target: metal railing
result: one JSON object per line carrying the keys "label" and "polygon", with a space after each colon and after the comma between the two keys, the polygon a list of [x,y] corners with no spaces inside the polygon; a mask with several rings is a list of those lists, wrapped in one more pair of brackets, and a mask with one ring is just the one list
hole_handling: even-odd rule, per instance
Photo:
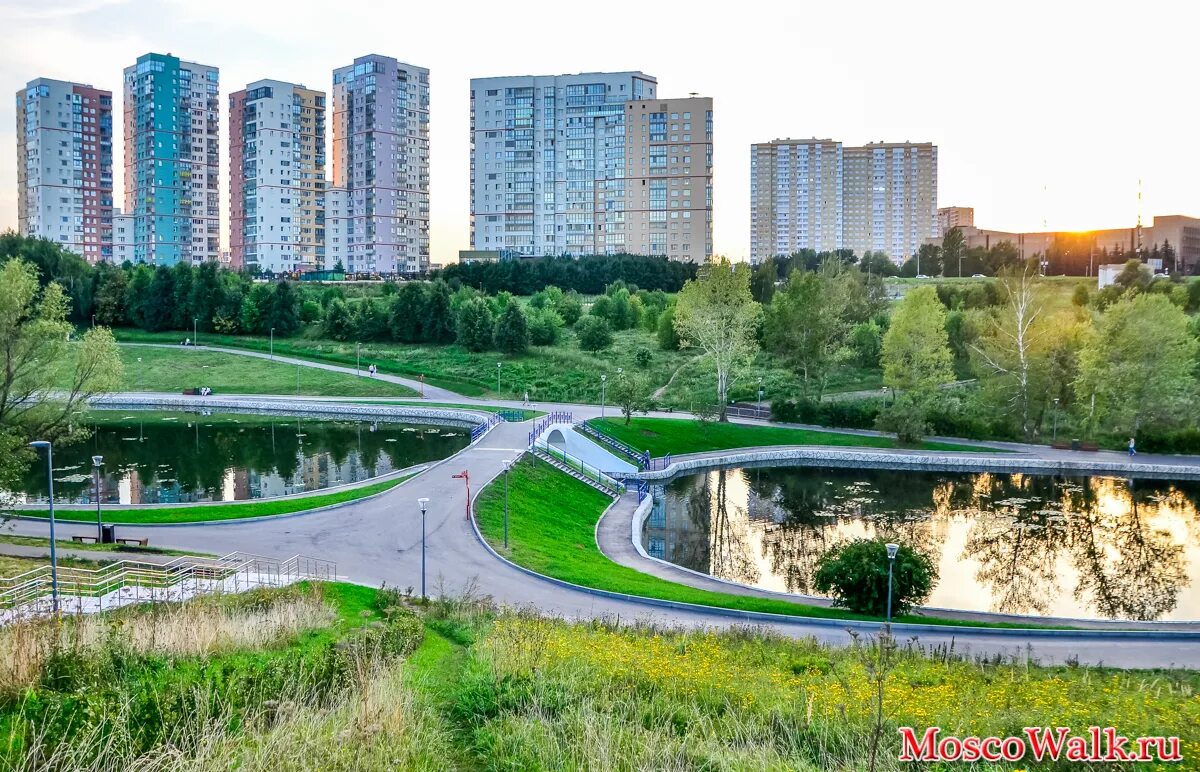
{"label": "metal railing", "polygon": [[672,457],[670,453],[660,457],[647,458],[647,463],[643,466],[643,471],[658,471],[663,470],[670,466]]}
{"label": "metal railing", "polygon": [[472,428],[471,433],[471,443],[477,440],[493,427],[505,420],[499,413],[491,413],[485,421]]}
{"label": "metal railing", "polygon": [[535,448],[555,460],[589,480],[593,481],[614,495],[620,495],[625,489],[625,484],[609,474],[573,455],[559,448],[553,446],[543,440],[536,444]]}
{"label": "metal railing", "polygon": [[770,420],[771,414],[770,408],[748,407],[742,407],[730,406],[726,408],[726,414],[733,417],[757,419],[762,420]]}
{"label": "metal railing", "polygon": [[533,428],[528,434],[528,447],[534,447],[538,439],[543,432],[552,425],[558,423],[572,423],[572,414],[568,411],[554,411],[541,418],[534,424]]}
{"label": "metal railing", "polygon": [[585,435],[621,453],[637,463],[640,469],[645,467],[649,460],[648,452],[637,450],[594,428],[585,421],[576,424],[575,428]]}
{"label": "metal railing", "polygon": [[[259,587],[277,587],[303,580],[331,581],[336,578],[336,563],[322,559],[298,555],[284,560],[238,552],[216,558],[184,556],[161,564],[135,560],[122,560],[93,569],[58,567],[58,606],[61,613],[95,613],[135,603],[180,601],[201,595],[243,591]],[[53,612],[53,583],[51,567],[47,564],[14,577],[0,577],[0,623]]]}

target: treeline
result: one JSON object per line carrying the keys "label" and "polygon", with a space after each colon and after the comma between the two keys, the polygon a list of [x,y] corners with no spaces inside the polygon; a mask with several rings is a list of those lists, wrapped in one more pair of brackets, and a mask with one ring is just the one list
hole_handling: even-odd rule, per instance
{"label": "treeline", "polygon": [[587,295],[602,295],[610,284],[619,281],[650,291],[677,292],[685,282],[696,275],[697,265],[690,263],[670,260],[664,257],[621,254],[609,256],[600,255],[575,258],[567,256],[543,257],[484,262],[459,263],[447,266],[437,275],[452,286],[465,285],[493,294],[504,291],[519,295],[530,295],[550,285]]}

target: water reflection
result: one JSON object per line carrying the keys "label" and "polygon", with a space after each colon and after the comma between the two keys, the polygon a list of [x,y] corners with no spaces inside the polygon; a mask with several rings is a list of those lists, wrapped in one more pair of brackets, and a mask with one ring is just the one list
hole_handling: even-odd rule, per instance
{"label": "water reflection", "polygon": [[935,557],[941,576],[928,605],[1024,614],[1137,619],[1200,619],[1200,549],[1196,545],[1200,484],[1023,475],[900,472],[790,467],[717,470],[675,480],[660,494],[644,530],[643,541],[650,554],[713,576],[780,591],[812,594],[812,574],[821,555],[839,542],[862,536],[881,537],[908,544]]}
{"label": "water reflection", "polygon": [[[94,503],[91,455],[104,456],[100,499],[106,503],[135,504],[257,499],[326,488],[367,479],[419,463],[442,459],[467,445],[470,436],[464,428],[350,420],[336,421],[231,413],[221,414],[95,411],[91,437],[83,441],[55,448],[55,501],[75,503]],[[33,465],[17,498],[30,503],[45,501],[46,485],[44,465]]]}

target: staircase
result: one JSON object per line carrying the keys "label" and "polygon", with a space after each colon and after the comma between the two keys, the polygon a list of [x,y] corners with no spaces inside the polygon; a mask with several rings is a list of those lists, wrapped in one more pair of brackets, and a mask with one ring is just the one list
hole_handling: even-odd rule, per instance
{"label": "staircase", "polygon": [[[239,552],[216,558],[185,556],[162,564],[133,560],[122,560],[94,569],[58,568],[57,610],[61,613],[97,613],[133,604],[151,602],[177,602],[204,595],[238,592],[264,587],[280,587],[299,581],[333,581],[337,576],[334,562],[303,556],[296,556],[283,560]],[[55,613],[53,573],[48,564],[11,578],[0,577],[0,625],[23,619]]]}
{"label": "staircase", "polygon": [[567,474],[616,499],[625,492],[624,484],[581,462],[574,457],[561,451],[545,445],[539,446],[532,447],[532,453],[538,458],[546,462]]}

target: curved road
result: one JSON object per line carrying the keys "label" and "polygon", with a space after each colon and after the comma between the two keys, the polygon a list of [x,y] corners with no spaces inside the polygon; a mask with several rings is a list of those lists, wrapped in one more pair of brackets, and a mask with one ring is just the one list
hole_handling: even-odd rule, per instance
{"label": "curved road", "polygon": [[[524,453],[529,423],[500,423],[477,444],[380,496],[309,514],[260,521],[178,526],[120,526],[124,535],[146,535],[155,546],[223,553],[237,550],[276,556],[306,554],[337,561],[339,573],[356,582],[421,589],[421,518],[417,498],[429,498],[427,517],[427,592],[431,595],[473,592],[513,606],[531,605],[544,612],[574,619],[605,617],[673,625],[724,627],[735,624],[765,624],[786,635],[839,643],[849,642],[848,626],[871,632],[878,625],[718,612],[700,608],[668,608],[646,601],[605,597],[533,576],[494,557],[478,540],[466,515],[468,498],[464,482],[450,475],[468,470],[473,495],[502,471],[504,463]],[[1033,657],[1044,662],[1077,661],[1123,667],[1200,667],[1200,648],[1197,638],[1150,633],[1122,634],[1076,630],[1064,636],[1041,633],[1004,633],[980,629],[895,625],[895,634],[903,641],[915,636],[923,646],[953,644],[958,652]],[[19,520],[13,529],[19,534],[46,535],[45,523]],[[60,538],[91,532],[94,526],[60,524]],[[569,405],[577,419],[600,414],[598,407]],[[475,402],[445,391],[445,396],[426,387],[427,396],[469,404]],[[288,362],[353,373],[354,369],[275,357]],[[1021,449],[1050,457],[1058,452],[1027,445]],[[229,348],[230,353],[258,355]]]}

